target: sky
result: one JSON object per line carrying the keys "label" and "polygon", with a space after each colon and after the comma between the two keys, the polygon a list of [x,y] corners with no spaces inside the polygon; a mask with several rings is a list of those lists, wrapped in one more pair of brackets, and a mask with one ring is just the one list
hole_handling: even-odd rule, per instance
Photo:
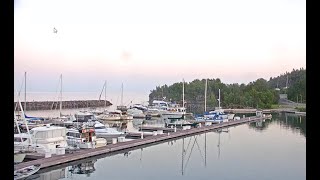
{"label": "sky", "polygon": [[[306,0],[223,0],[161,0],[156,1],[140,0],[119,0],[115,1],[103,0],[30,0],[26,1],[14,0],[14,78],[15,90],[19,89],[23,82],[24,72],[27,72],[27,92],[56,92],[60,74],[63,74],[63,90],[69,92],[100,92],[106,79],[108,91],[119,92],[123,83],[126,91],[148,94],[156,86],[181,82],[184,78],[188,83],[195,79],[210,78],[220,78],[223,83],[248,83],[259,78],[269,79],[291,70],[306,67]],[[53,33],[53,28],[57,28],[57,33]]]}

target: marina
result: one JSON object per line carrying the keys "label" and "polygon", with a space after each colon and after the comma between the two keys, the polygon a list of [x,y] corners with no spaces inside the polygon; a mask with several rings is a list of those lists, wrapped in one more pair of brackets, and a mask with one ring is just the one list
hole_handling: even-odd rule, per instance
{"label": "marina", "polygon": [[102,1],[78,1],[74,2],[46,1],[14,1],[14,102],[13,131],[13,168],[7,172],[16,180],[98,180],[102,179],[129,180],[192,180],[213,179],[236,180],[302,180],[306,178],[306,90],[305,1],[280,1],[257,2],[193,1],[170,2]]}
{"label": "marina", "polygon": [[131,141],[125,142],[120,142],[116,144],[108,145],[107,146],[94,149],[83,150],[75,153],[62,155],[42,159],[32,160],[34,161],[25,162],[15,165],[14,169],[20,169],[29,166],[37,164],[41,164],[40,168],[44,168],[60,164],[85,158],[111,152],[122,150],[138,146],[157,142],[161,141],[170,140],[170,139],[203,132],[212,130],[220,128],[223,128],[240,124],[255,121],[262,120],[268,118],[272,116],[268,115],[264,117],[248,117],[237,121],[221,123],[216,125],[199,127],[200,128],[195,128],[182,131],[179,131],[168,134],[157,135]]}

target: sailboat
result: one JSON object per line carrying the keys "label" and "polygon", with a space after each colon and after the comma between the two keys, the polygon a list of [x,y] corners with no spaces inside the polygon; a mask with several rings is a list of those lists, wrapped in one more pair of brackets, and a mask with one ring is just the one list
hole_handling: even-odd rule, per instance
{"label": "sailboat", "polygon": [[71,115],[63,115],[62,112],[62,73],[60,76],[60,90],[59,105],[59,117],[56,119],[54,120],[63,121],[65,126],[70,125],[71,125],[75,119],[75,117]]}
{"label": "sailboat", "polygon": [[207,87],[207,80],[206,78],[205,89],[205,97],[204,114],[205,115],[194,118],[199,121],[200,119],[200,121],[204,120],[210,122],[218,122],[216,123],[225,122],[229,120],[229,119],[233,119],[235,114],[229,113],[224,113],[224,110],[221,108],[220,103],[221,99],[220,94],[220,88],[219,91],[219,98],[217,99],[219,103],[219,106],[213,111],[206,112],[206,105]]}
{"label": "sailboat", "polygon": [[122,82],[121,91],[121,105],[119,106],[117,106],[117,110],[120,110],[121,112],[120,116],[120,120],[133,120],[133,116],[128,114],[127,113],[127,108],[128,110],[127,105],[126,107],[123,103],[123,84]]}
{"label": "sailboat", "polygon": [[[50,126],[48,123],[46,126],[42,127],[36,127],[29,131],[28,125],[25,118],[23,118],[25,125],[27,129],[27,133],[24,133],[14,134],[14,150],[17,151],[24,151],[29,150],[30,147],[32,151],[38,151],[36,152],[44,154],[48,153],[57,154],[59,153],[64,154],[63,147],[64,149],[67,145],[66,136],[66,128],[64,127],[60,127]],[[20,99],[19,101],[20,108],[21,110],[23,115],[24,115],[24,111],[21,104]],[[58,151],[58,148],[61,148],[60,151]]]}
{"label": "sailboat", "polygon": [[214,111],[210,111],[204,114],[204,118],[209,118],[207,119],[212,120],[220,122],[225,122],[229,120],[229,119],[233,119],[235,115],[236,114],[229,113],[225,113],[223,109],[221,108],[220,103],[221,99],[220,94],[220,88],[219,91],[219,97],[218,102],[219,100],[219,106]]}
{"label": "sailboat", "polygon": [[[24,114],[24,118],[28,121],[27,122],[36,125],[34,124],[38,124],[44,121],[44,118],[40,117],[35,117],[27,116],[25,112]],[[27,72],[25,72],[24,75],[24,86],[25,84],[24,91],[25,89],[24,96],[24,110],[26,110],[26,103],[27,105],[26,100],[26,84]],[[21,88],[18,94],[19,97],[17,98],[20,98],[20,94]]]}
{"label": "sailboat", "polygon": [[116,120],[120,120],[120,117],[121,111],[107,111],[106,106],[107,103],[106,98],[106,90],[107,82],[106,80],[103,86],[103,88],[99,97],[99,101],[101,98],[101,96],[104,90],[105,95],[104,100],[105,98],[105,109],[102,114],[96,115],[96,117],[97,119],[102,120],[109,121]]}

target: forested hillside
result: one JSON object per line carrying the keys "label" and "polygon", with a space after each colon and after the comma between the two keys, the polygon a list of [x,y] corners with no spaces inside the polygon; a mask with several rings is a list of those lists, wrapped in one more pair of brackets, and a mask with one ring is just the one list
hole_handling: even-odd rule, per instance
{"label": "forested hillside", "polygon": [[[298,70],[293,69],[293,71],[282,74],[276,77],[271,77],[268,81],[262,78],[256,80],[247,84],[225,84],[218,78],[208,79],[207,88],[207,108],[213,108],[218,106],[218,92],[220,88],[221,102],[221,106],[225,108],[243,108],[247,107],[258,108],[271,108],[271,104],[278,104],[279,93],[288,93],[288,99],[296,102],[298,97],[299,102],[304,101],[306,96],[306,70],[302,68]],[[173,101],[182,104],[182,82],[178,82],[168,86],[169,85],[157,86],[149,95],[149,102],[156,99],[160,100]],[[204,104],[205,79],[200,80],[196,79],[191,82],[185,82],[185,100],[187,104]],[[285,88],[287,83],[288,88]],[[281,90],[276,90],[277,87]]]}

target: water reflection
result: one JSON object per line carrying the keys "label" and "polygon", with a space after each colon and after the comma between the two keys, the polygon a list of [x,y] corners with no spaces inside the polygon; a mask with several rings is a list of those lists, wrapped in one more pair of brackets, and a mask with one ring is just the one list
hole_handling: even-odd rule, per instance
{"label": "water reflection", "polygon": [[261,132],[266,130],[270,124],[275,123],[280,125],[280,128],[284,129],[288,129],[292,131],[293,133],[297,133],[303,135],[305,138],[306,134],[306,116],[300,116],[295,114],[289,113],[279,113],[281,114],[275,113],[277,114],[272,114],[272,119],[267,119],[263,121],[260,121],[249,123],[249,128],[254,129],[259,132],[260,131]]}
{"label": "water reflection", "polygon": [[68,173],[69,171],[68,176],[69,174],[69,172],[71,177],[72,175],[73,174],[85,174],[89,177],[91,173],[93,173],[95,170],[94,163],[98,160],[94,159],[96,160],[92,160],[85,162],[75,165],[69,166],[68,169]]}
{"label": "water reflection", "polygon": [[63,169],[56,169],[49,172],[45,172],[40,174],[36,174],[32,175],[25,179],[28,180],[57,180],[63,178],[65,178],[65,168],[61,168]]}
{"label": "water reflection", "polygon": [[[184,171],[186,170],[192,153],[195,146],[196,145],[197,145],[197,149],[205,166],[206,166],[206,159],[205,161],[206,156],[205,154],[205,159],[202,154],[201,149],[198,142],[197,141],[197,137],[199,137],[199,135],[196,135],[188,138],[183,138],[182,141],[182,171],[181,169],[182,175],[184,175]],[[185,139],[189,139],[186,149],[184,143]],[[191,142],[192,144],[190,151],[189,149],[190,145]],[[189,153],[188,154],[188,149],[189,151]],[[205,136],[206,138],[206,135]],[[206,139],[205,140],[206,142]],[[205,152],[206,154],[206,151]],[[185,161],[187,162],[184,162]]]}
{"label": "water reflection", "polygon": [[[303,179],[305,172],[305,138],[296,135],[298,130],[305,134],[305,117],[293,116],[282,114],[274,114],[272,119],[236,126],[196,135],[194,135],[146,146],[142,146],[107,155],[92,158],[86,161],[85,160],[80,163],[65,165],[67,175],[66,179],[176,179],[193,179],[198,176],[201,179],[207,179],[214,176],[218,179],[256,179],[256,177],[263,177],[263,179]],[[161,120],[144,120],[138,121],[132,120],[127,122],[127,128],[134,128],[142,123],[157,125],[161,124]],[[286,136],[282,136],[284,131],[290,132]],[[285,172],[294,169],[290,174]],[[234,133],[231,140],[231,132]],[[122,172],[124,168],[126,173]]]}

